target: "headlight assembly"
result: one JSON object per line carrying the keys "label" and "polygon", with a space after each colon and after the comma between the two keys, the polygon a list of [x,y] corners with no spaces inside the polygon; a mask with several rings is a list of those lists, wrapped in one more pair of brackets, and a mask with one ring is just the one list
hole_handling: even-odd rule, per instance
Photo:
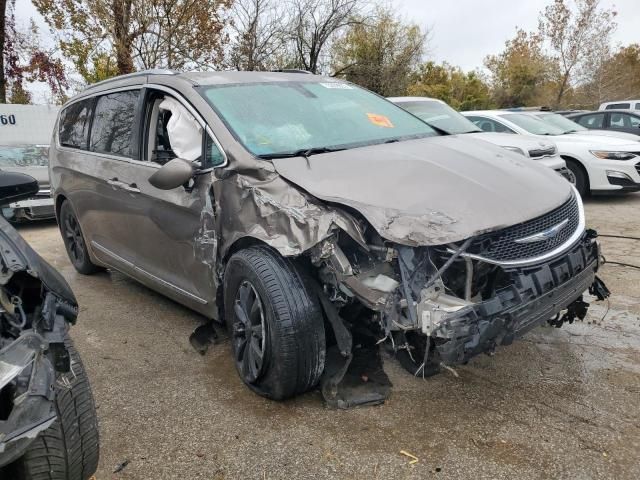
{"label": "headlight assembly", "polygon": [[593,155],[601,159],[614,160],[629,160],[637,156],[636,154],[631,152],[611,151],[590,151]]}

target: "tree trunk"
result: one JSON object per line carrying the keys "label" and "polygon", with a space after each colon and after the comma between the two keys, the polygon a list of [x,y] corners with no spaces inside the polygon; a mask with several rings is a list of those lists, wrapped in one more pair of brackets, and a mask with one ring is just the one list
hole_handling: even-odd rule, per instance
{"label": "tree trunk", "polygon": [[0,103],[6,103],[6,83],[5,74],[4,57],[5,35],[5,26],[6,4],[6,0],[0,0]]}
{"label": "tree trunk", "polygon": [[565,92],[569,76],[569,72],[566,72],[563,77],[562,82],[560,86],[554,107],[554,109],[559,109],[560,105],[561,102]]}
{"label": "tree trunk", "polygon": [[112,6],[114,17],[114,46],[116,53],[117,66],[118,74],[126,74],[134,71],[132,55],[132,39],[129,31],[129,27],[132,3],[131,0],[113,0]]}

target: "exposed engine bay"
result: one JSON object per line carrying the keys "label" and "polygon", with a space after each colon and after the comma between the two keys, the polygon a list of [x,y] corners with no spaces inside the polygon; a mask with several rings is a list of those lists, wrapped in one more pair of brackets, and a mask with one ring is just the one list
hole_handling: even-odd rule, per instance
{"label": "exposed engine bay", "polygon": [[6,221],[0,219],[0,462],[0,466],[6,465],[22,455],[32,440],[42,431],[48,428],[56,419],[55,400],[55,385],[64,383],[73,372],[69,353],[64,342],[69,324],[75,322],[77,315],[77,304],[72,292],[62,277],[39,257]]}
{"label": "exposed engine bay", "polygon": [[[347,365],[332,372],[333,378],[323,383],[323,392],[329,401],[338,394],[337,386],[346,372],[353,352],[350,331],[365,327],[377,338],[377,343],[387,342],[404,367],[416,376],[429,376],[460,364],[480,353],[492,353],[498,345],[509,345],[513,340],[546,321],[556,327],[585,317],[588,307],[582,296],[586,290],[601,300],[610,294],[596,274],[600,257],[596,231],[585,229],[581,207],[573,196],[566,204],[544,216],[504,230],[496,234],[480,235],[455,244],[413,247],[386,242],[372,229],[365,230],[366,245],[361,244],[348,235],[338,233],[318,244],[309,253],[323,291],[323,308],[334,330],[339,350]],[[537,239],[537,233],[544,228],[557,231]],[[340,399],[337,406],[345,406],[354,400]]]}

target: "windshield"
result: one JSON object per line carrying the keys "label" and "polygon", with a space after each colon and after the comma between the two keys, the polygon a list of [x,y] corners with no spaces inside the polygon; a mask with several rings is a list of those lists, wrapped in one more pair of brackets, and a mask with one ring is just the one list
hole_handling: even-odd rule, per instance
{"label": "windshield", "polygon": [[498,115],[508,120],[532,134],[539,135],[560,135],[566,132],[562,129],[546,123],[528,114],[512,113]]}
{"label": "windshield", "polygon": [[23,167],[48,166],[48,155],[49,147],[41,145],[28,145],[26,146],[0,146],[0,167]]}
{"label": "windshield", "polygon": [[548,113],[544,114],[538,114],[537,117],[549,125],[562,129],[564,133],[570,133],[587,130],[588,129],[571,120],[559,114],[553,113]]}
{"label": "windshield", "polygon": [[438,101],[430,100],[423,100],[419,101],[402,101],[395,103],[430,124],[443,130],[450,134],[460,134],[483,131],[476,126],[476,125],[446,104]]}
{"label": "windshield", "polygon": [[257,156],[276,156],[319,149],[334,150],[437,135],[434,129],[397,106],[368,91],[346,83],[336,82],[297,82],[284,82],[235,84],[202,87],[201,93],[248,151]]}

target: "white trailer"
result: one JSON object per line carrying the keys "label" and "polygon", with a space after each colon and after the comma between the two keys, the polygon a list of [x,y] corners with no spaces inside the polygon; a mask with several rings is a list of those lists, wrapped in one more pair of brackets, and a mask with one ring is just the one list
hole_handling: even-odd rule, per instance
{"label": "white trailer", "polygon": [[51,140],[59,108],[58,106],[5,104],[0,104],[0,170],[24,173],[32,176],[38,181],[40,189],[35,197],[10,204],[2,206],[1,212],[4,217],[11,221],[19,221],[51,218],[55,216],[53,201],[50,195],[48,165],[48,147]]}

